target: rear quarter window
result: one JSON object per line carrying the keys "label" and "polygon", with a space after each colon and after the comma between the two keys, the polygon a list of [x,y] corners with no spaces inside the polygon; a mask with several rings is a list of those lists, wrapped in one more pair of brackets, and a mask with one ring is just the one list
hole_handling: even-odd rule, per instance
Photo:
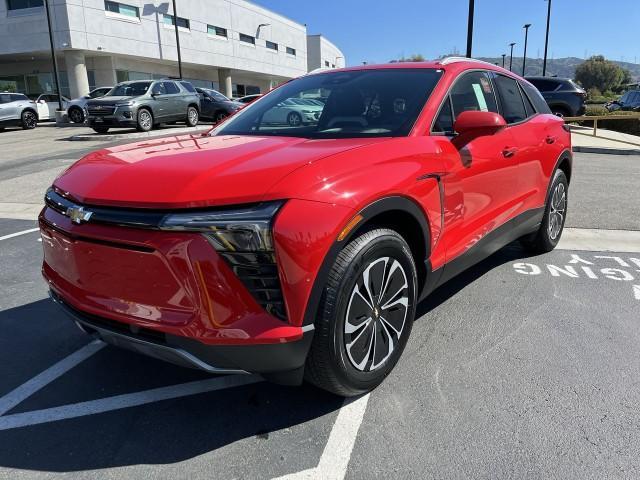
{"label": "rear quarter window", "polygon": [[187,82],[180,82],[181,85],[188,91],[192,93],[197,93],[196,89],[195,88],[191,83]]}
{"label": "rear quarter window", "polygon": [[520,84],[524,92],[535,108],[538,113],[550,114],[551,110],[549,109],[548,105],[538,90],[529,84],[525,82],[521,82]]}

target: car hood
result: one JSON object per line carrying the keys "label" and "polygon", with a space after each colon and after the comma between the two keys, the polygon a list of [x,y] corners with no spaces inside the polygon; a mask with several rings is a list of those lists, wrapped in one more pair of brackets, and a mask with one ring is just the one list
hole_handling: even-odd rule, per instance
{"label": "car hood", "polygon": [[94,152],[81,159],[60,175],[54,182],[55,187],[78,202],[90,205],[167,209],[178,208],[194,208],[217,205],[251,203],[269,199],[267,193],[271,187],[295,170],[337,153],[383,141],[387,139],[332,139],[312,140],[301,138],[269,136],[217,136],[185,135],[158,139],[113,147]]}
{"label": "car hood", "polygon": [[96,105],[100,104],[111,105],[115,103],[131,101],[136,99],[139,97],[131,96],[105,96],[95,99],[89,100],[87,105]]}

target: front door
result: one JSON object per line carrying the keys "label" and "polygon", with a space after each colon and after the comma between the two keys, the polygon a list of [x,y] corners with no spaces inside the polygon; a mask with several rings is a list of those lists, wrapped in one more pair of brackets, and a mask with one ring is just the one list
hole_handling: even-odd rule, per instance
{"label": "front door", "polygon": [[492,82],[486,71],[473,71],[464,74],[456,81],[434,124],[434,133],[443,133],[437,140],[442,152],[443,164],[444,210],[444,222],[442,240],[447,263],[469,250],[484,237],[512,217],[517,207],[515,199],[519,190],[518,179],[518,155],[515,138],[509,128],[505,128],[493,134],[470,137],[453,136],[453,124],[457,116],[464,111],[489,111],[498,113],[497,99]]}

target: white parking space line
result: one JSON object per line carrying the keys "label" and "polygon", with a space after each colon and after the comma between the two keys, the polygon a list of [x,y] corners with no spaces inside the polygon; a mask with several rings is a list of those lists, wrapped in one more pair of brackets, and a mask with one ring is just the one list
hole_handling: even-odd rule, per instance
{"label": "white parking space line", "polygon": [[635,253],[640,252],[640,231],[622,230],[586,229],[572,228],[565,228],[557,248],[565,250],[626,252]]}
{"label": "white parking space line", "polygon": [[370,394],[355,398],[346,399],[337,417],[322,455],[318,466],[314,468],[279,477],[278,480],[298,480],[307,479],[330,480],[340,480],[344,479],[359,429],[362,423]]}
{"label": "white parking space line", "polygon": [[74,418],[117,410],[151,403],[250,384],[263,381],[260,376],[240,375],[230,375],[164,387],[88,401],[45,409],[3,416],[0,416],[0,431]]}
{"label": "white parking space line", "polygon": [[5,240],[19,236],[26,234],[28,234],[34,232],[39,231],[39,228],[33,228],[31,229],[30,229],[14,233],[2,236],[0,236],[0,241]]}
{"label": "white parking space line", "polygon": [[95,340],[76,351],[58,362],[4,396],[0,398],[0,416],[4,414],[39,390],[65,373],[103,348],[105,344],[99,340]]}

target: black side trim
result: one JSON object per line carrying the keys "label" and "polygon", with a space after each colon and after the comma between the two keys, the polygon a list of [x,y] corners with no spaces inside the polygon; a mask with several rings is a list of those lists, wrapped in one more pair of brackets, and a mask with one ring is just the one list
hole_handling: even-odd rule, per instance
{"label": "black side trim", "polygon": [[[425,247],[426,251],[425,260],[425,268],[428,276],[431,271],[429,259],[430,255],[430,230],[425,216],[421,209],[412,201],[405,197],[393,196],[380,199],[370,204],[358,213],[364,217],[360,224],[364,224],[369,220],[379,214],[390,211],[400,210],[408,213],[416,219],[420,225],[425,241]],[[307,305],[303,321],[303,325],[310,325],[314,323],[317,315],[320,302],[327,283],[327,279],[331,268],[344,245],[349,242],[358,229],[353,229],[342,241],[334,243],[325,257],[314,283]]]}
{"label": "black side trim", "polygon": [[529,210],[508,221],[490,232],[481,239],[470,249],[444,265],[442,275],[434,288],[449,280],[470,267],[484,259],[515,240],[536,231],[541,223],[544,215],[545,207]]}

